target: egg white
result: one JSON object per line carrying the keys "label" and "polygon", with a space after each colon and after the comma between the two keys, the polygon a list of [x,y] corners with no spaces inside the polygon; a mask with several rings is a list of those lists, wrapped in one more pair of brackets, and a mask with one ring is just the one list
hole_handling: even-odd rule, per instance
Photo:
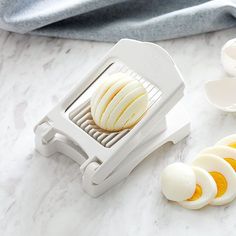
{"label": "egg white", "polygon": [[119,130],[130,128],[136,124],[140,120],[147,110],[148,104],[148,95],[146,90],[140,82],[123,73],[118,73],[111,75],[96,89],[92,95],[90,103],[91,107],[91,114],[95,123],[101,128],[105,130],[112,131],[121,131]]}
{"label": "egg white", "polygon": [[91,98],[90,105],[91,103],[91,112],[94,117],[96,110],[98,104],[102,97],[110,87],[118,81],[121,77],[122,76],[118,73],[111,77],[107,77],[105,81],[99,85],[95,91],[94,92]]}
{"label": "egg white", "polygon": [[165,168],[162,173],[161,180],[161,187],[163,195],[169,200],[176,201],[182,201],[189,198],[194,194],[196,185],[196,177],[194,172],[192,168],[186,164],[180,163],[177,162],[170,165]]}
{"label": "egg white", "polygon": [[236,175],[232,167],[223,159],[213,154],[209,154],[205,153],[207,154],[202,154],[197,157],[193,162],[193,166],[196,166],[204,169],[208,172],[218,172],[224,176],[227,182],[227,189],[225,193],[221,196],[213,199],[210,203],[212,205],[223,205],[228,203],[232,201],[236,196]]}
{"label": "egg white", "polygon": [[226,146],[230,146],[230,144],[235,143],[236,143],[236,134],[232,134],[234,135],[230,135],[225,137],[216,143],[217,146],[221,145]]}
{"label": "egg white", "polygon": [[[220,145],[222,146],[219,145],[211,147],[205,149],[200,152],[200,154],[207,154],[205,153],[213,154],[219,157],[225,159],[223,158],[228,158],[232,159],[236,161],[236,149],[226,146]],[[230,163],[229,163],[230,165],[232,164]]]}
{"label": "egg white", "polygon": [[201,187],[202,191],[202,194],[198,199],[191,201],[186,200],[178,203],[185,208],[190,209],[199,209],[205,206],[211,202],[214,198],[216,195],[217,191],[217,187],[215,182],[212,176],[205,170],[201,168],[197,167],[192,167],[193,170],[196,176],[196,184],[197,184]]}

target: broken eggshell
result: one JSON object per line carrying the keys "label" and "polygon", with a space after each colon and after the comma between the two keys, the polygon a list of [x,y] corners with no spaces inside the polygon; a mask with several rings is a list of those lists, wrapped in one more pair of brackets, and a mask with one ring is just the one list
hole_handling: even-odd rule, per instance
{"label": "broken eggshell", "polygon": [[234,38],[225,43],[221,50],[221,61],[225,71],[230,75],[232,76],[236,76],[236,38]]}
{"label": "broken eggshell", "polygon": [[236,112],[236,79],[234,78],[225,78],[225,79],[210,81],[206,82],[205,86],[205,90],[209,103],[221,110],[228,112]]}

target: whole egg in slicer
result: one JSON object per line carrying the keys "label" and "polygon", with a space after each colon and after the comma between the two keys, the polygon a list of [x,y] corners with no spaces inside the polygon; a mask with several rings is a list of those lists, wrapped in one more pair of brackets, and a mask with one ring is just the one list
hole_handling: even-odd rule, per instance
{"label": "whole egg in slicer", "polygon": [[97,87],[93,94],[91,98],[91,114],[95,123],[100,127],[105,130],[112,131],[118,131],[130,128],[136,124],[141,118],[147,110],[148,104],[148,95],[146,90],[143,86],[142,83],[136,80],[124,73],[118,72],[120,73],[115,73],[110,76],[107,76],[106,80]]}

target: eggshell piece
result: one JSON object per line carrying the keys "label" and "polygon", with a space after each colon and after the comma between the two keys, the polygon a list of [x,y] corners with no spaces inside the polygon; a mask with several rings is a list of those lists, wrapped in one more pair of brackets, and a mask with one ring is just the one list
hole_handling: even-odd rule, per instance
{"label": "eggshell piece", "polygon": [[232,76],[236,76],[236,38],[230,40],[225,43],[221,50],[221,61],[225,71],[230,75]]}

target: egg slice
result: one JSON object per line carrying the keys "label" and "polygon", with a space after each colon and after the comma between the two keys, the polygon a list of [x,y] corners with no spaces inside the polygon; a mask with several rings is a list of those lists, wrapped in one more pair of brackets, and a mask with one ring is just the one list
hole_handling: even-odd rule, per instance
{"label": "egg slice", "polygon": [[91,112],[94,122],[100,127],[105,130],[112,131],[118,131],[129,128],[135,125],[142,117],[147,110],[148,102],[148,95],[146,90],[140,82],[134,79],[123,73],[117,73],[108,77],[94,92],[91,98],[90,104],[91,106]]}
{"label": "egg slice", "polygon": [[194,194],[191,197],[184,201],[178,203],[182,206],[189,209],[199,209],[205,206],[211,202],[215,197],[217,192],[217,187],[215,182],[212,176],[205,170],[201,168],[197,167],[192,167],[196,177],[196,185]]}
{"label": "egg slice", "polygon": [[234,135],[230,135],[222,139],[215,144],[217,145],[221,145],[228,146],[232,148],[236,149],[236,134],[232,134]]}
{"label": "egg slice", "polygon": [[225,161],[229,163],[234,170],[235,172],[236,170],[236,149],[232,148],[228,146],[221,146],[217,145],[209,148],[204,149],[200,154],[204,154],[208,153],[209,154],[213,154],[219,157],[224,159]]}
{"label": "egg slice", "polygon": [[193,170],[190,166],[180,163],[177,162],[170,165],[165,168],[162,173],[161,180],[161,187],[163,195],[169,200],[176,201],[183,201],[187,199],[192,197],[195,191],[196,185],[196,178],[195,174]]}
{"label": "egg slice", "polygon": [[193,161],[193,165],[204,169],[211,175],[216,183],[217,189],[217,193],[215,197],[210,203],[212,205],[223,205],[228,203],[232,201],[236,196],[236,175],[233,169],[230,165],[230,164],[221,158],[215,155],[211,154],[201,154]]}

